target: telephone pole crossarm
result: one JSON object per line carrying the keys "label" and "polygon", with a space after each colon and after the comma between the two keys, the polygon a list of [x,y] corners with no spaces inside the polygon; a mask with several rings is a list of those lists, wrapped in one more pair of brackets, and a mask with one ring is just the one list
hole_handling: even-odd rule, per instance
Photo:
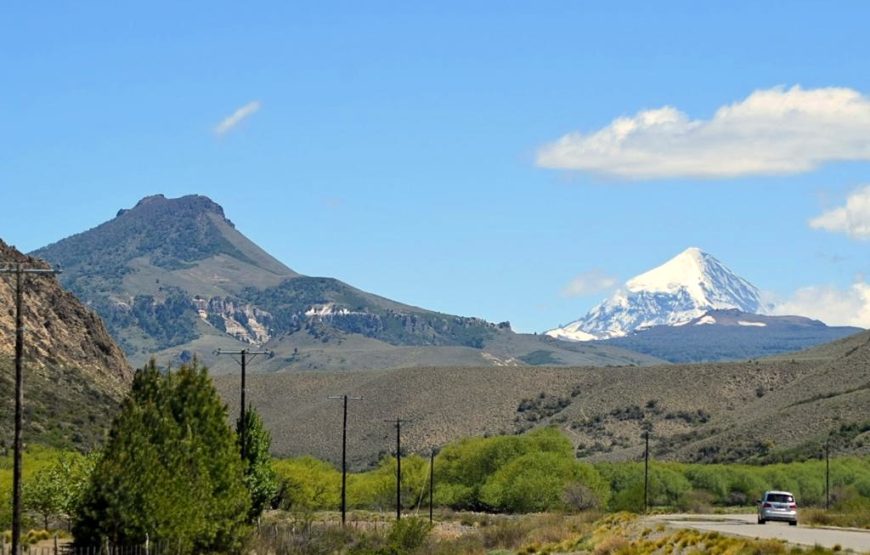
{"label": "telephone pole crossarm", "polygon": [[244,462],[247,458],[246,430],[247,428],[245,399],[246,393],[246,365],[248,357],[254,358],[258,355],[265,355],[272,356],[274,352],[267,350],[252,350],[248,349],[234,350],[228,350],[218,349],[213,353],[217,356],[225,355],[240,356],[239,360],[234,358],[241,368],[240,402],[239,423],[241,450],[241,456]]}

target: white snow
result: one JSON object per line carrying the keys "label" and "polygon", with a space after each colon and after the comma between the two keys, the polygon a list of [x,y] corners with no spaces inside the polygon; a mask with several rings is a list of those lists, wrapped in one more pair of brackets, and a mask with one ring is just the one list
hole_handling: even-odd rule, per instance
{"label": "white snow", "polygon": [[694,325],[707,325],[716,324],[716,320],[713,316],[707,315],[706,315],[697,320]]}
{"label": "white snow", "polygon": [[759,322],[743,321],[741,320],[737,322],[739,326],[763,327],[767,327],[767,324],[763,322]]}
{"label": "white snow", "polygon": [[577,341],[584,341],[624,336],[638,329],[660,325],[682,325],[701,317],[710,310],[736,309],[751,314],[763,314],[767,311],[761,300],[759,290],[750,283],[732,272],[714,257],[695,247],[691,247],[659,266],[630,279],[610,297],[591,309],[586,316],[567,325],[546,332],[549,336]]}
{"label": "white snow", "polygon": [[699,286],[708,279],[704,272],[705,266],[704,253],[696,247],[690,247],[667,262],[653,269],[639,275],[626,282],[625,287],[628,291],[635,292],[639,291],[673,293],[682,288],[687,288],[694,300],[701,302],[706,300],[704,292]]}

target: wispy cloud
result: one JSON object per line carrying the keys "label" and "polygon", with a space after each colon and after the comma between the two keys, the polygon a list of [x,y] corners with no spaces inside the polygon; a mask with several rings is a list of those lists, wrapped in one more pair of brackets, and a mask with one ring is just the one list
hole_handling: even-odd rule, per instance
{"label": "wispy cloud", "polygon": [[811,228],[844,233],[855,239],[861,239],[870,240],[870,184],[851,194],[847,199],[845,205],[825,212],[808,222]]}
{"label": "wispy cloud", "polygon": [[672,106],[638,112],[635,116],[617,118],[604,128],[588,133],[570,133],[541,148],[536,161],[538,166],[555,169],[577,170],[633,179],[677,177],[713,178],[771,174],[790,174],[810,171],[827,162],[842,160],[870,160],[870,98],[848,88],[803,89],[796,85],[788,90],[782,87],[756,91],[743,100],[720,107],[709,120],[691,118]]}
{"label": "wispy cloud", "polygon": [[602,292],[611,289],[617,285],[617,279],[608,275],[597,269],[581,273],[570,281],[562,290],[562,295],[566,297],[577,297]]}
{"label": "wispy cloud", "polygon": [[214,129],[216,135],[221,136],[235,128],[238,124],[258,111],[261,107],[260,101],[254,100],[242,106],[236,110],[229,116],[222,120]]}
{"label": "wispy cloud", "polygon": [[777,314],[801,315],[817,319],[829,325],[847,325],[870,328],[870,284],[862,280],[845,289],[828,286],[812,286],[799,289],[788,299],[776,305],[773,311]]}

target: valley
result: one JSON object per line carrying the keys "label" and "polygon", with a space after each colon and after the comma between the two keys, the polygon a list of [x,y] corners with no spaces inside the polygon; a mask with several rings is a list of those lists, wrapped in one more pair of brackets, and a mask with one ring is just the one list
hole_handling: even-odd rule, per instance
{"label": "valley", "polygon": [[[253,373],[248,376],[248,401],[262,414],[272,433],[274,452],[283,456],[310,454],[334,461],[339,457],[340,406],[326,397],[345,393],[364,398],[350,407],[349,458],[358,469],[374,464],[392,446],[389,426],[382,421],[401,416],[413,422],[402,430],[409,452],[422,452],[465,436],[510,434],[555,425],[571,439],[578,457],[585,460],[635,460],[642,454],[644,430],[651,429],[651,448],[657,457],[698,462],[771,461],[814,458],[828,434],[833,433],[843,454],[870,454],[870,332],[863,332],[818,349],[782,358],[729,363],[598,368],[592,367],[433,367],[364,372],[305,372]],[[238,410],[238,374],[217,376],[214,381],[233,412]]]}
{"label": "valley", "polygon": [[[334,461],[339,457],[334,427],[340,414],[329,396],[347,393],[364,398],[352,407],[349,456],[355,468],[369,468],[390,450],[389,432],[382,421],[399,417],[414,422],[405,429],[407,450],[420,452],[469,436],[516,434],[552,425],[569,436],[577,458],[593,461],[636,459],[641,453],[643,433],[650,431],[656,457],[696,462],[771,461],[814,457],[824,436],[834,432],[844,455],[865,453],[868,448],[868,335],[857,328],[828,326],[807,318],[745,312],[766,312],[757,289],[700,249],[688,249],[667,263],[629,281],[625,290],[589,313],[615,337],[593,341],[563,340],[559,334],[515,334],[509,322],[491,323],[478,318],[445,314],[407,305],[355,288],[334,278],[302,276],[241,235],[218,204],[199,194],[173,199],[154,194],[97,227],[34,252],[65,268],[59,280],[97,312],[136,368],[152,357],[165,369],[196,359],[207,366],[231,412],[238,412],[238,364],[230,357],[217,357],[216,350],[267,350],[248,365],[248,400],[261,415],[273,438],[272,450],[279,456],[312,455]],[[34,437],[52,438],[51,442],[95,442],[129,381],[129,370],[118,372],[119,381],[106,381],[101,373],[76,378],[79,385],[48,385],[49,374],[34,370]],[[32,337],[43,369],[57,362],[48,352],[68,352],[66,345],[48,346],[50,333]],[[63,424],[45,432],[41,415],[52,415]],[[50,402],[57,397],[72,414],[56,412]],[[66,367],[94,363],[84,353]],[[629,322],[642,323],[636,330],[617,327]],[[115,350],[112,365],[124,358]]]}

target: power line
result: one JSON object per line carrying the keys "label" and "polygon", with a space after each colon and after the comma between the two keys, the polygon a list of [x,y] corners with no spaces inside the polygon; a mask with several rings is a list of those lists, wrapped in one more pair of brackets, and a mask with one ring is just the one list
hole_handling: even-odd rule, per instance
{"label": "power line", "polygon": [[247,454],[246,431],[247,427],[245,398],[246,390],[246,362],[249,355],[253,358],[258,355],[272,355],[272,351],[253,351],[248,349],[244,349],[231,351],[225,351],[221,349],[217,349],[214,355],[240,355],[240,359],[234,359],[241,367],[240,407],[240,432],[241,454],[243,461],[247,461]]}
{"label": "power line", "polygon": [[58,269],[49,269],[34,267],[27,267],[19,263],[12,266],[7,266],[0,268],[0,274],[15,274],[15,299],[16,307],[15,326],[16,330],[15,353],[15,406],[13,452],[13,502],[12,535],[12,555],[19,555],[20,549],[21,517],[21,496],[22,448],[21,439],[23,412],[23,367],[24,333],[25,329],[22,317],[22,299],[23,279],[26,274],[57,274],[62,272]]}
{"label": "power line", "polygon": [[328,399],[343,399],[343,417],[342,440],[342,469],[341,492],[341,517],[342,527],[344,527],[346,522],[346,454],[347,432],[347,414],[348,400],[362,400],[362,397],[350,397],[346,394],[338,396],[329,396]]}

